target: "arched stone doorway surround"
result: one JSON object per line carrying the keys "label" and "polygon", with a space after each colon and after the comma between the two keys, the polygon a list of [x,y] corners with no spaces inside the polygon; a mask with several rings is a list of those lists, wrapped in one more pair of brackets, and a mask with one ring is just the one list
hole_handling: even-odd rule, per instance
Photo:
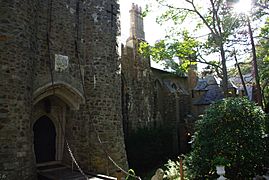
{"label": "arched stone doorway surround", "polygon": [[85,100],[82,92],[78,90],[79,88],[74,87],[71,85],[65,82],[61,81],[55,81],[52,86],[52,83],[48,83],[43,85],[35,90],[33,94],[33,103],[34,105],[40,101],[41,100],[49,96],[53,95],[58,97],[64,102],[72,109],[78,110],[80,104],[85,103]]}
{"label": "arched stone doorway surround", "polygon": [[[78,110],[81,103],[85,101],[82,95],[78,90],[67,84],[57,82],[53,84],[55,85],[47,84],[39,88],[34,91],[33,108],[33,116],[31,124],[33,130],[35,122],[40,118],[45,116],[49,118],[52,122],[55,127],[56,134],[55,141],[55,161],[62,161],[63,155],[65,137],[66,129],[65,129],[67,118],[67,112],[71,110]],[[33,141],[34,139],[34,132],[33,134]],[[33,147],[33,153],[34,151],[34,145]]]}

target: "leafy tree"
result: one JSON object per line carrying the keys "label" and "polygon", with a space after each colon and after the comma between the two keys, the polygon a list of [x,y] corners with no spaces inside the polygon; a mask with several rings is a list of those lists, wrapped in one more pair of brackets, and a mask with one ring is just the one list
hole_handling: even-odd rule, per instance
{"label": "leafy tree", "polygon": [[258,17],[261,17],[265,15],[269,15],[269,1],[265,0],[255,0],[255,7],[257,7],[256,13],[254,14]]}
{"label": "leafy tree", "polygon": [[[196,40],[194,38],[190,37],[189,32],[186,30],[180,33],[180,36],[181,42],[176,39],[165,40],[161,40],[155,43],[155,45],[150,47],[149,44],[145,43],[141,43],[140,46],[140,52],[152,57],[157,62],[165,60],[165,64],[166,68],[170,68],[172,69],[178,74],[184,73],[188,69],[190,65],[194,65],[200,60],[197,60],[198,52],[198,48],[199,48],[201,44]],[[216,62],[214,65],[212,61],[210,64],[215,66],[219,67]],[[181,62],[176,62],[175,57],[181,60],[179,61]]]}
{"label": "leafy tree", "polygon": [[181,176],[180,175],[180,160],[178,161],[173,161],[169,159],[167,163],[168,164],[163,165],[165,166],[165,179],[170,180],[179,180]]}
{"label": "leafy tree", "polygon": [[228,98],[217,102],[207,109],[205,115],[196,124],[196,130],[194,140],[193,149],[186,159],[187,173],[190,179],[216,179],[216,173],[215,166],[219,163],[219,159],[222,159],[222,164],[225,163],[226,177],[229,179],[248,179],[260,173],[265,163],[265,155],[267,150],[265,144],[265,140],[263,139],[265,132],[265,115],[261,108],[244,98]]}
{"label": "leafy tree", "polygon": [[[242,62],[237,63],[240,65],[241,71],[243,75],[251,73],[252,69],[252,65],[251,61],[247,60],[246,60]],[[236,67],[231,67],[233,68],[229,68],[228,73],[228,77],[235,77],[239,75],[238,68]]]}
{"label": "leafy tree", "polygon": [[269,17],[266,21],[265,25],[261,29],[260,38],[261,36],[261,38],[257,46],[257,56],[259,60],[259,66],[261,82],[262,90],[266,107],[268,110],[269,98]]}
{"label": "leafy tree", "polygon": [[[155,0],[161,8],[165,9],[162,15],[158,18],[157,23],[164,24],[167,22],[173,23],[173,27],[168,28],[166,39],[157,42],[154,46],[150,46],[145,43],[141,45],[141,48],[146,55],[151,55],[153,59],[158,60],[168,59],[168,62],[172,62],[176,56],[181,61],[178,65],[181,71],[187,69],[192,63],[199,62],[207,64],[214,68],[219,77],[223,78],[223,85],[224,93],[227,94],[227,72],[226,61],[227,59],[226,54],[228,49],[234,41],[230,40],[232,35],[235,33],[235,29],[240,26],[240,18],[234,18],[228,5],[225,0],[207,0],[203,1],[197,0],[183,0],[178,3],[173,3],[167,0]],[[190,31],[184,30],[182,31],[181,25],[188,21],[192,23],[191,24],[195,26],[194,33],[191,34]],[[208,61],[205,57],[205,55],[216,54],[217,52],[220,56],[220,60]],[[201,38],[197,37],[197,34],[202,30],[207,33]]]}

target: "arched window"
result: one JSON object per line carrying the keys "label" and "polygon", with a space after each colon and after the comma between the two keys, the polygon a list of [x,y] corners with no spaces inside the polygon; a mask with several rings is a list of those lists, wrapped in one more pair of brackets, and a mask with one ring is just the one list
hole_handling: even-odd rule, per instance
{"label": "arched window", "polygon": [[178,88],[176,84],[174,83],[170,86],[175,90],[179,89]]}
{"label": "arched window", "polygon": [[159,112],[159,107],[161,107],[161,100],[160,96],[161,90],[161,84],[160,80],[156,79],[154,82],[154,101],[153,99],[154,103],[153,101],[154,106],[153,113],[153,118],[155,119],[157,115],[158,110]]}

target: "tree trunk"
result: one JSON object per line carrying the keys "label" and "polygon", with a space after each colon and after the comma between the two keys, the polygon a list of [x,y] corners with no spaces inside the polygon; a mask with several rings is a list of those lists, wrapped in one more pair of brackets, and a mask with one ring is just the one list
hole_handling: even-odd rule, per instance
{"label": "tree trunk", "polygon": [[224,94],[224,97],[228,97],[228,77],[227,73],[226,60],[224,48],[222,43],[221,41],[220,47],[221,57],[222,71],[223,73],[222,86]]}
{"label": "tree trunk", "polygon": [[253,57],[253,63],[254,75],[256,87],[257,99],[257,104],[262,107],[263,107],[262,100],[261,88],[259,80],[259,76],[258,72],[257,61],[255,45],[253,36],[253,32],[252,31],[249,17],[247,17],[247,21],[249,33],[250,38],[251,42],[252,51]]}
{"label": "tree trunk", "polygon": [[246,96],[248,97],[248,94],[244,79],[241,71],[240,64],[239,66],[236,54],[236,52],[234,49],[234,56],[237,68],[238,68],[238,70],[242,84],[244,89],[245,95]]}

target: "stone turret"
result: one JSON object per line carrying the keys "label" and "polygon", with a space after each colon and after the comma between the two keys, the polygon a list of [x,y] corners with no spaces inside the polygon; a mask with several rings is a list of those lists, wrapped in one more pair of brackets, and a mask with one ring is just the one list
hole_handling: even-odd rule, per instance
{"label": "stone turret", "polygon": [[150,60],[147,58],[145,58],[138,53],[138,45],[140,41],[145,41],[145,37],[143,24],[142,9],[138,5],[132,4],[130,11],[130,35],[126,42],[126,46],[124,46],[122,52],[124,52],[121,61],[122,72],[123,100],[123,119],[125,130],[126,135],[135,130],[149,126],[152,122],[152,113],[153,95],[153,91],[151,87],[151,79]]}
{"label": "stone turret", "polygon": [[142,11],[141,7],[137,6],[139,5],[132,4],[132,7],[130,11],[130,38],[128,39],[133,38],[143,40],[145,40],[144,26],[143,22]]}
{"label": "stone turret", "polygon": [[30,1],[28,3],[24,3],[16,1],[0,1],[1,12],[0,21],[0,67],[1,65],[0,80],[0,142],[1,146],[0,151],[0,179],[7,179],[11,180],[15,179],[28,180],[36,179],[34,163],[32,160],[34,156],[32,152],[32,143],[28,140],[32,139],[29,120],[32,112],[31,95],[33,90],[32,87],[32,82],[33,64],[35,56],[34,54],[35,50],[33,47],[35,43],[34,40],[35,28],[33,25],[37,22],[33,19],[36,8],[36,2]]}
{"label": "stone turret", "polygon": [[79,1],[65,1],[59,0],[47,1],[33,0],[25,1],[14,0],[10,1],[0,1],[0,68],[0,171],[0,179],[11,180],[37,180],[37,170],[42,164],[61,163],[61,165],[71,166],[74,162],[69,153],[71,149],[76,159],[83,171],[108,174],[112,175],[117,172],[117,167],[109,161],[104,150],[108,152],[115,162],[124,169],[128,169],[127,156],[126,156],[122,124],[121,103],[121,78],[119,74],[119,60],[117,51],[118,19],[119,5],[116,0],[94,0],[83,3]]}

